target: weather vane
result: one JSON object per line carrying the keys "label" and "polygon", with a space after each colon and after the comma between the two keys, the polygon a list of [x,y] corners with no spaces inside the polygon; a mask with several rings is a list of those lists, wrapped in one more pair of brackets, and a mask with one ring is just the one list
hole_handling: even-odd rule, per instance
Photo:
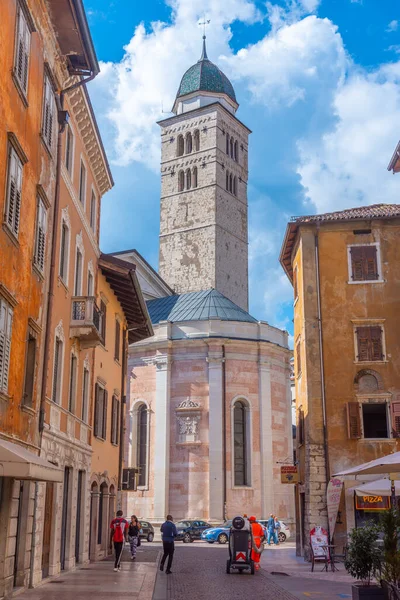
{"label": "weather vane", "polygon": [[206,20],[204,16],[204,21],[199,23],[200,26],[203,26],[203,36],[204,40],[206,36],[206,26],[209,25],[211,19],[207,20]]}

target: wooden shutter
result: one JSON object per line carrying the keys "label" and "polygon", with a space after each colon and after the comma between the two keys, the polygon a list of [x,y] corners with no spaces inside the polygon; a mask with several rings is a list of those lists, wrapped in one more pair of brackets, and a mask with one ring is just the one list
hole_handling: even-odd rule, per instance
{"label": "wooden shutter", "polygon": [[7,201],[7,223],[13,233],[17,236],[19,231],[22,187],[22,164],[14,149],[11,146],[9,155],[8,178]]}
{"label": "wooden shutter", "polygon": [[379,277],[377,261],[377,249],[375,245],[365,246],[363,249],[363,259],[364,276],[365,280],[377,280]]}
{"label": "wooden shutter", "polygon": [[29,58],[30,46],[30,38],[31,36],[27,21],[23,11],[20,6],[18,17],[18,26],[16,55],[15,68],[15,74],[21,87],[25,93],[27,93],[28,81]]}
{"label": "wooden shutter", "polygon": [[293,284],[294,294],[294,298],[295,300],[298,296],[298,292],[297,275],[297,267],[296,267],[293,272]]}
{"label": "wooden shutter", "polygon": [[82,204],[86,203],[85,202],[86,186],[86,169],[83,163],[81,162],[80,176],[79,193],[79,199]]}
{"label": "wooden shutter", "polygon": [[350,248],[351,259],[352,271],[352,281],[360,281],[364,280],[363,257],[363,247],[355,246]]}
{"label": "wooden shutter", "polygon": [[120,323],[116,318],[115,327],[115,356],[114,354],[115,359],[119,361],[120,355]]}
{"label": "wooden shutter", "polygon": [[45,74],[44,85],[44,94],[43,113],[42,134],[46,143],[51,150],[53,141],[54,102],[53,91],[51,83],[49,77]]}
{"label": "wooden shutter", "polygon": [[96,382],[95,387],[95,393],[94,414],[94,422],[93,424],[94,434],[97,438],[99,435],[99,391],[100,387]]}
{"label": "wooden shutter", "polygon": [[116,425],[115,442],[118,446],[119,442],[120,422],[120,402],[117,398],[116,400],[116,417],[115,415]]}
{"label": "wooden shutter", "polygon": [[39,197],[38,203],[37,218],[36,229],[35,252],[34,260],[35,264],[39,269],[42,273],[44,271],[45,259],[46,238],[47,220],[47,215],[45,207],[43,201]]}
{"label": "wooden shutter", "polygon": [[361,422],[359,404],[356,402],[348,402],[347,407],[348,435],[349,439],[357,439],[361,438]]}
{"label": "wooden shutter", "polygon": [[114,444],[115,442],[114,434],[115,428],[115,397],[113,394],[112,398],[112,402],[111,421],[111,443]]}
{"label": "wooden shutter", "polygon": [[72,162],[72,142],[73,144],[72,132],[69,126],[67,126],[66,139],[65,163],[68,172],[71,172]]}
{"label": "wooden shutter", "polygon": [[61,365],[61,355],[62,343],[60,339],[56,337],[55,346],[54,360],[53,371],[53,383],[52,396],[52,400],[57,403],[58,402],[59,382],[59,376]]}
{"label": "wooden shutter", "polygon": [[106,305],[104,301],[101,301],[100,308],[102,314],[101,321],[101,333],[103,341],[103,344],[105,344],[106,336],[106,313],[107,309]]}
{"label": "wooden shutter", "polygon": [[108,399],[108,394],[107,390],[104,390],[103,411],[102,435],[103,439],[106,439],[107,423],[107,419]]}
{"label": "wooden shutter", "polygon": [[369,327],[370,333],[370,345],[371,351],[370,349],[371,360],[376,361],[380,361],[384,359],[383,353],[382,342],[382,328],[379,326]]}
{"label": "wooden shutter", "polygon": [[391,403],[391,407],[392,435],[395,439],[400,437],[400,401],[394,401],[392,402]]}
{"label": "wooden shutter", "polygon": [[4,300],[0,299],[0,389],[6,393],[8,392],[9,365],[10,365],[11,338],[12,324],[12,319],[13,313],[11,309]]}
{"label": "wooden shutter", "polygon": [[359,327],[356,329],[358,352],[358,361],[366,361],[370,360],[370,327]]}

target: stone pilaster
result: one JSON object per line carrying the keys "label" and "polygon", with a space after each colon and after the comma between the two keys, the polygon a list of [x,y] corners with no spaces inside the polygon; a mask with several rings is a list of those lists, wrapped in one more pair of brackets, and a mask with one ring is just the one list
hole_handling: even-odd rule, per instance
{"label": "stone pilaster", "polygon": [[325,462],[325,453],[323,444],[310,444],[308,445],[305,463],[305,509],[304,528],[305,550],[305,557],[309,558],[309,531],[316,526],[321,526],[327,529],[328,525],[326,494],[327,483],[326,479]]}
{"label": "stone pilaster", "polygon": [[273,449],[272,426],[272,408],[271,385],[271,373],[269,361],[265,359],[260,359],[259,364],[259,384],[260,428],[261,481],[261,517],[266,518],[269,513],[275,510],[273,504],[274,499],[273,478]]}
{"label": "stone pilaster", "polygon": [[156,366],[156,390],[155,413],[155,435],[154,458],[154,514],[155,520],[160,520],[164,519],[168,511],[169,497],[169,472],[170,420],[169,416],[170,410],[170,380],[171,360],[168,355],[160,355],[155,358]]}
{"label": "stone pilaster", "polygon": [[222,352],[209,352],[207,359],[208,365],[209,387],[209,518],[219,520],[224,519],[223,494],[224,475],[223,464],[223,437],[225,434],[223,420],[223,363]]}

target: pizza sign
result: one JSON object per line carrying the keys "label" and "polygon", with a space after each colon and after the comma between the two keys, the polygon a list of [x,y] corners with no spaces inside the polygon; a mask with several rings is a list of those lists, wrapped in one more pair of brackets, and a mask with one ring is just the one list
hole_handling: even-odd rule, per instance
{"label": "pizza sign", "polygon": [[387,510],[390,506],[390,499],[388,496],[374,495],[365,495],[361,496],[356,496],[356,509],[359,510],[376,511]]}

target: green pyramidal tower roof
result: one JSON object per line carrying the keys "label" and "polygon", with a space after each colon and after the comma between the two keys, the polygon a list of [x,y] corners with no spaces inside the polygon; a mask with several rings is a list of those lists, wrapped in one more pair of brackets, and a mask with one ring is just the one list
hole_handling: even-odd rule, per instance
{"label": "green pyramidal tower roof", "polygon": [[214,64],[208,59],[206,50],[205,35],[203,38],[203,51],[200,60],[186,71],[182,78],[177,95],[178,98],[194,92],[203,91],[214,93],[224,93],[236,103],[236,96],[232,84],[223,72]]}

